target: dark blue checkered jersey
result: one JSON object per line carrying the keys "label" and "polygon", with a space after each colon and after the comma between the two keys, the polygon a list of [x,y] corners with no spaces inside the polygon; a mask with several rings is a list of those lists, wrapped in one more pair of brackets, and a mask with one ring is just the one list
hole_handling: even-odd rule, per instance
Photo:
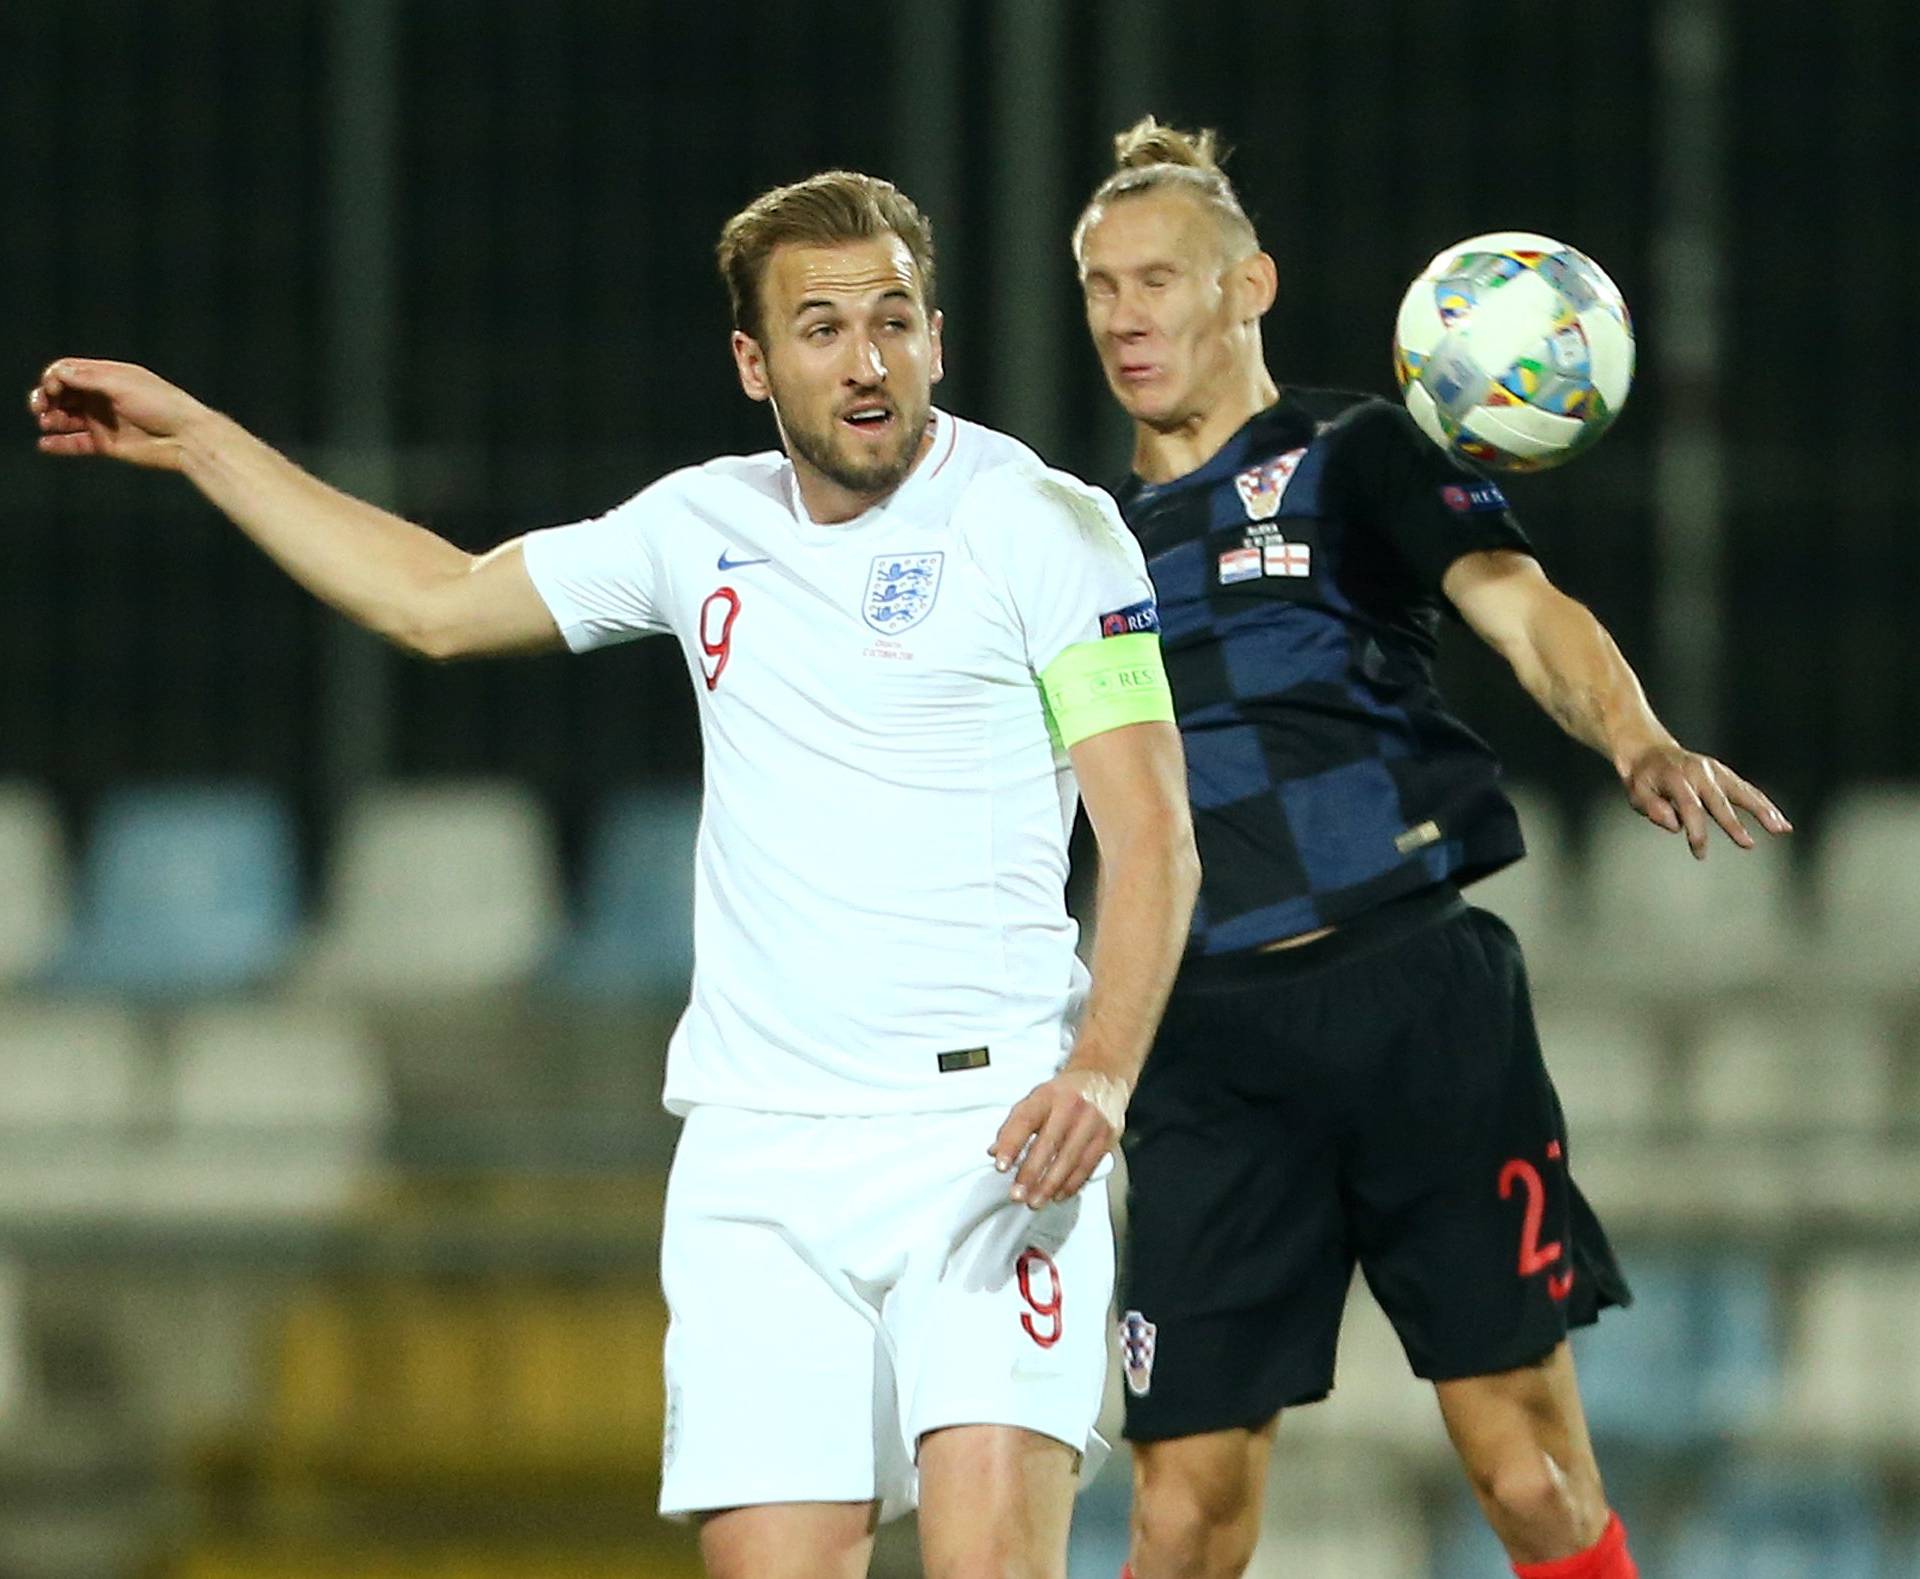
{"label": "dark blue checkered jersey", "polygon": [[1463,552],[1531,547],[1496,485],[1458,465],[1418,432],[1402,408],[1371,396],[1293,389],[1245,425],[1204,467],[1161,485],[1130,478],[1117,497],[1143,547],[1158,596],[1162,643],[1185,748],[1203,881],[1189,949],[1210,954],[1245,949],[1355,917],[1385,901],[1446,881],[1467,883],[1521,857],[1524,844],[1492,750],[1448,711],[1430,674],[1444,599],[1440,578]]}

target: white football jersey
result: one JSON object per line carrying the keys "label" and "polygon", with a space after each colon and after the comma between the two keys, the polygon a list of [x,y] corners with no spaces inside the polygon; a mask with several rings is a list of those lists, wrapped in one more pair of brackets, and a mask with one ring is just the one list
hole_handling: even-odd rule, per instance
{"label": "white football jersey", "polygon": [[843,524],[819,525],[807,517],[784,453],[722,458],[670,474],[601,518],[528,534],[524,563],[571,649],[578,651],[659,631],[679,638],[699,703],[706,765],[695,891],[695,970],[690,1003],[670,1043],[665,1100],[676,1113],[701,1103],[819,1115],[934,1110],[1012,1101],[1059,1068],[1087,982],[1063,896],[1077,784],[1051,736],[1037,676],[1067,646],[1133,627],[1153,596],[1141,553],[1107,495],[1045,465],[1023,444],[938,411],[930,449],[886,502]]}

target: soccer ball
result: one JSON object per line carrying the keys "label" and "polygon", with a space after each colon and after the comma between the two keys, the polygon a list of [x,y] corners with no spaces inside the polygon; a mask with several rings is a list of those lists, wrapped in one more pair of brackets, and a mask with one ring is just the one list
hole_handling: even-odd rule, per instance
{"label": "soccer ball", "polygon": [[1634,339],[1627,306],[1613,281],[1590,258],[1558,241],[1529,232],[1500,232],[1469,238],[1439,253],[1409,287],[1398,310],[1394,346],[1395,371],[1406,403],[1418,426],[1440,447],[1476,465],[1523,473],[1559,465],[1593,444],[1616,417],[1628,394],[1634,369]]}

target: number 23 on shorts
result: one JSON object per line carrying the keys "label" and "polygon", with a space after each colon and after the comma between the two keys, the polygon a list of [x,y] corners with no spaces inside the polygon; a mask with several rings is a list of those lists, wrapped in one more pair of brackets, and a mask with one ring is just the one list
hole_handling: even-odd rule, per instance
{"label": "number 23 on shorts", "polygon": [[[1523,1280],[1547,1271],[1547,1288],[1550,1298],[1557,1302],[1565,1300],[1572,1290],[1575,1277],[1570,1267],[1564,1274],[1550,1270],[1564,1258],[1564,1248],[1558,1239],[1542,1245],[1540,1239],[1546,1204],[1546,1187],[1540,1172],[1530,1161],[1517,1157],[1505,1163],[1499,1177],[1499,1193],[1502,1200],[1511,1198],[1517,1185],[1526,1197],[1517,1270]],[[1563,1153],[1559,1141],[1553,1141],[1547,1149],[1549,1162],[1559,1162]]]}

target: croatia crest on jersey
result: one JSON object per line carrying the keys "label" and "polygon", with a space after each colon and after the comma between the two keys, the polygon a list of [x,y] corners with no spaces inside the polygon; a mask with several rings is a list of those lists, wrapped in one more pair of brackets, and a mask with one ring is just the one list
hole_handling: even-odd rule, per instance
{"label": "croatia crest on jersey", "polygon": [[1265,461],[1236,475],[1235,487],[1249,519],[1255,521],[1270,519],[1277,514],[1287,485],[1306,452],[1304,446]]}
{"label": "croatia crest on jersey", "polygon": [[922,623],[934,606],[940,583],[944,558],[942,551],[917,554],[883,554],[873,558],[863,606],[863,616],[870,627],[890,637]]}

